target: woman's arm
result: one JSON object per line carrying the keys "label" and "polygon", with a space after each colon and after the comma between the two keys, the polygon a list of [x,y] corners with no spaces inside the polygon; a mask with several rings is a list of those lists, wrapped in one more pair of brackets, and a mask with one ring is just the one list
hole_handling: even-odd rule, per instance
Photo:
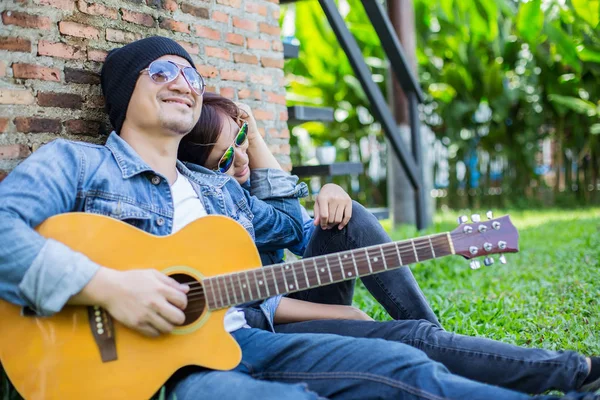
{"label": "woman's arm", "polygon": [[307,321],[313,320],[326,319],[361,320],[370,321],[374,320],[359,309],[351,306],[322,304],[303,301],[286,297],[283,297],[275,312],[274,321],[276,324],[280,324]]}
{"label": "woman's arm", "polygon": [[248,122],[248,138],[249,144],[248,148],[249,164],[250,169],[267,168],[282,169],[280,165],[274,156],[270,151],[267,145],[258,130],[256,122],[251,110],[250,107],[242,103],[235,103],[238,107],[245,115],[240,116]]}

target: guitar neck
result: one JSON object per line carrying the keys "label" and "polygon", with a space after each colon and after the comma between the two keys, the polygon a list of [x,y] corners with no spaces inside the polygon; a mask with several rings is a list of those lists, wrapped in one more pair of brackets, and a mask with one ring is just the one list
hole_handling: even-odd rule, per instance
{"label": "guitar neck", "polygon": [[205,278],[203,282],[205,296],[209,309],[220,309],[281,294],[285,294],[322,286],[390,270],[414,263],[442,257],[454,254],[454,250],[451,237],[448,232],[424,237],[362,248],[285,263],[272,265],[244,271]]}

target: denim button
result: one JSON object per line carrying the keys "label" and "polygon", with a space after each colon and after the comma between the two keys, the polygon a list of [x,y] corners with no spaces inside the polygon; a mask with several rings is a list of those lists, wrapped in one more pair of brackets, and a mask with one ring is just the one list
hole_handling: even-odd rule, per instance
{"label": "denim button", "polygon": [[157,185],[160,183],[161,179],[160,177],[155,175],[151,178],[151,182],[152,184]]}
{"label": "denim button", "polygon": [[156,220],[156,224],[159,226],[163,226],[165,222],[165,220],[161,217],[160,217]]}

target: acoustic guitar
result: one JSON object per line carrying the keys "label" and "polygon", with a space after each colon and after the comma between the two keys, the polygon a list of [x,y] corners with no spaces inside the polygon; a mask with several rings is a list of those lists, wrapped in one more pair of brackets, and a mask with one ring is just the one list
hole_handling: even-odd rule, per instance
{"label": "acoustic guitar", "polygon": [[251,301],[321,286],[397,268],[401,266],[452,255],[461,255],[468,259],[483,256],[489,265],[491,255],[518,251],[518,233],[508,216],[472,223],[464,221],[453,231],[291,262],[263,267],[252,239],[244,228],[232,219],[222,216],[207,216],[195,221],[176,233],[168,236],[156,236],[112,218],[88,213],[67,213],[50,217],[35,229],[41,235],[61,242],[101,265],[118,270],[129,270],[153,268],[190,285],[185,323],[169,334],[156,338],[149,338],[125,327],[98,306],[67,306],[52,317],[23,316],[20,307],[0,300],[0,360],[9,378],[25,399],[149,399],[175,371],[186,365],[196,365],[218,370],[233,369],[241,361],[241,350],[233,337],[224,330],[224,316],[229,307]]}

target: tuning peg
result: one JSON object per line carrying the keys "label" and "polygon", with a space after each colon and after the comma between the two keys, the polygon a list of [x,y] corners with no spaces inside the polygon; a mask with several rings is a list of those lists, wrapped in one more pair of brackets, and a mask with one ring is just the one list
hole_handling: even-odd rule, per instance
{"label": "tuning peg", "polygon": [[507,262],[506,258],[504,254],[501,254],[499,258],[500,263],[502,264],[506,264]]}
{"label": "tuning peg", "polygon": [[476,223],[481,221],[480,216],[479,214],[472,214],[471,219],[471,220]]}
{"label": "tuning peg", "polygon": [[490,210],[489,209],[486,213],[487,218],[491,220],[492,218],[493,220],[493,212]]}
{"label": "tuning peg", "polygon": [[484,264],[485,266],[489,266],[493,265],[494,261],[495,260],[491,257],[486,257],[484,260]]}
{"label": "tuning peg", "polygon": [[465,215],[463,215],[458,218],[458,223],[460,224],[467,223],[468,221],[468,217]]}
{"label": "tuning peg", "polygon": [[480,262],[477,260],[472,260],[470,263],[470,268],[474,270],[479,269],[481,266]]}

